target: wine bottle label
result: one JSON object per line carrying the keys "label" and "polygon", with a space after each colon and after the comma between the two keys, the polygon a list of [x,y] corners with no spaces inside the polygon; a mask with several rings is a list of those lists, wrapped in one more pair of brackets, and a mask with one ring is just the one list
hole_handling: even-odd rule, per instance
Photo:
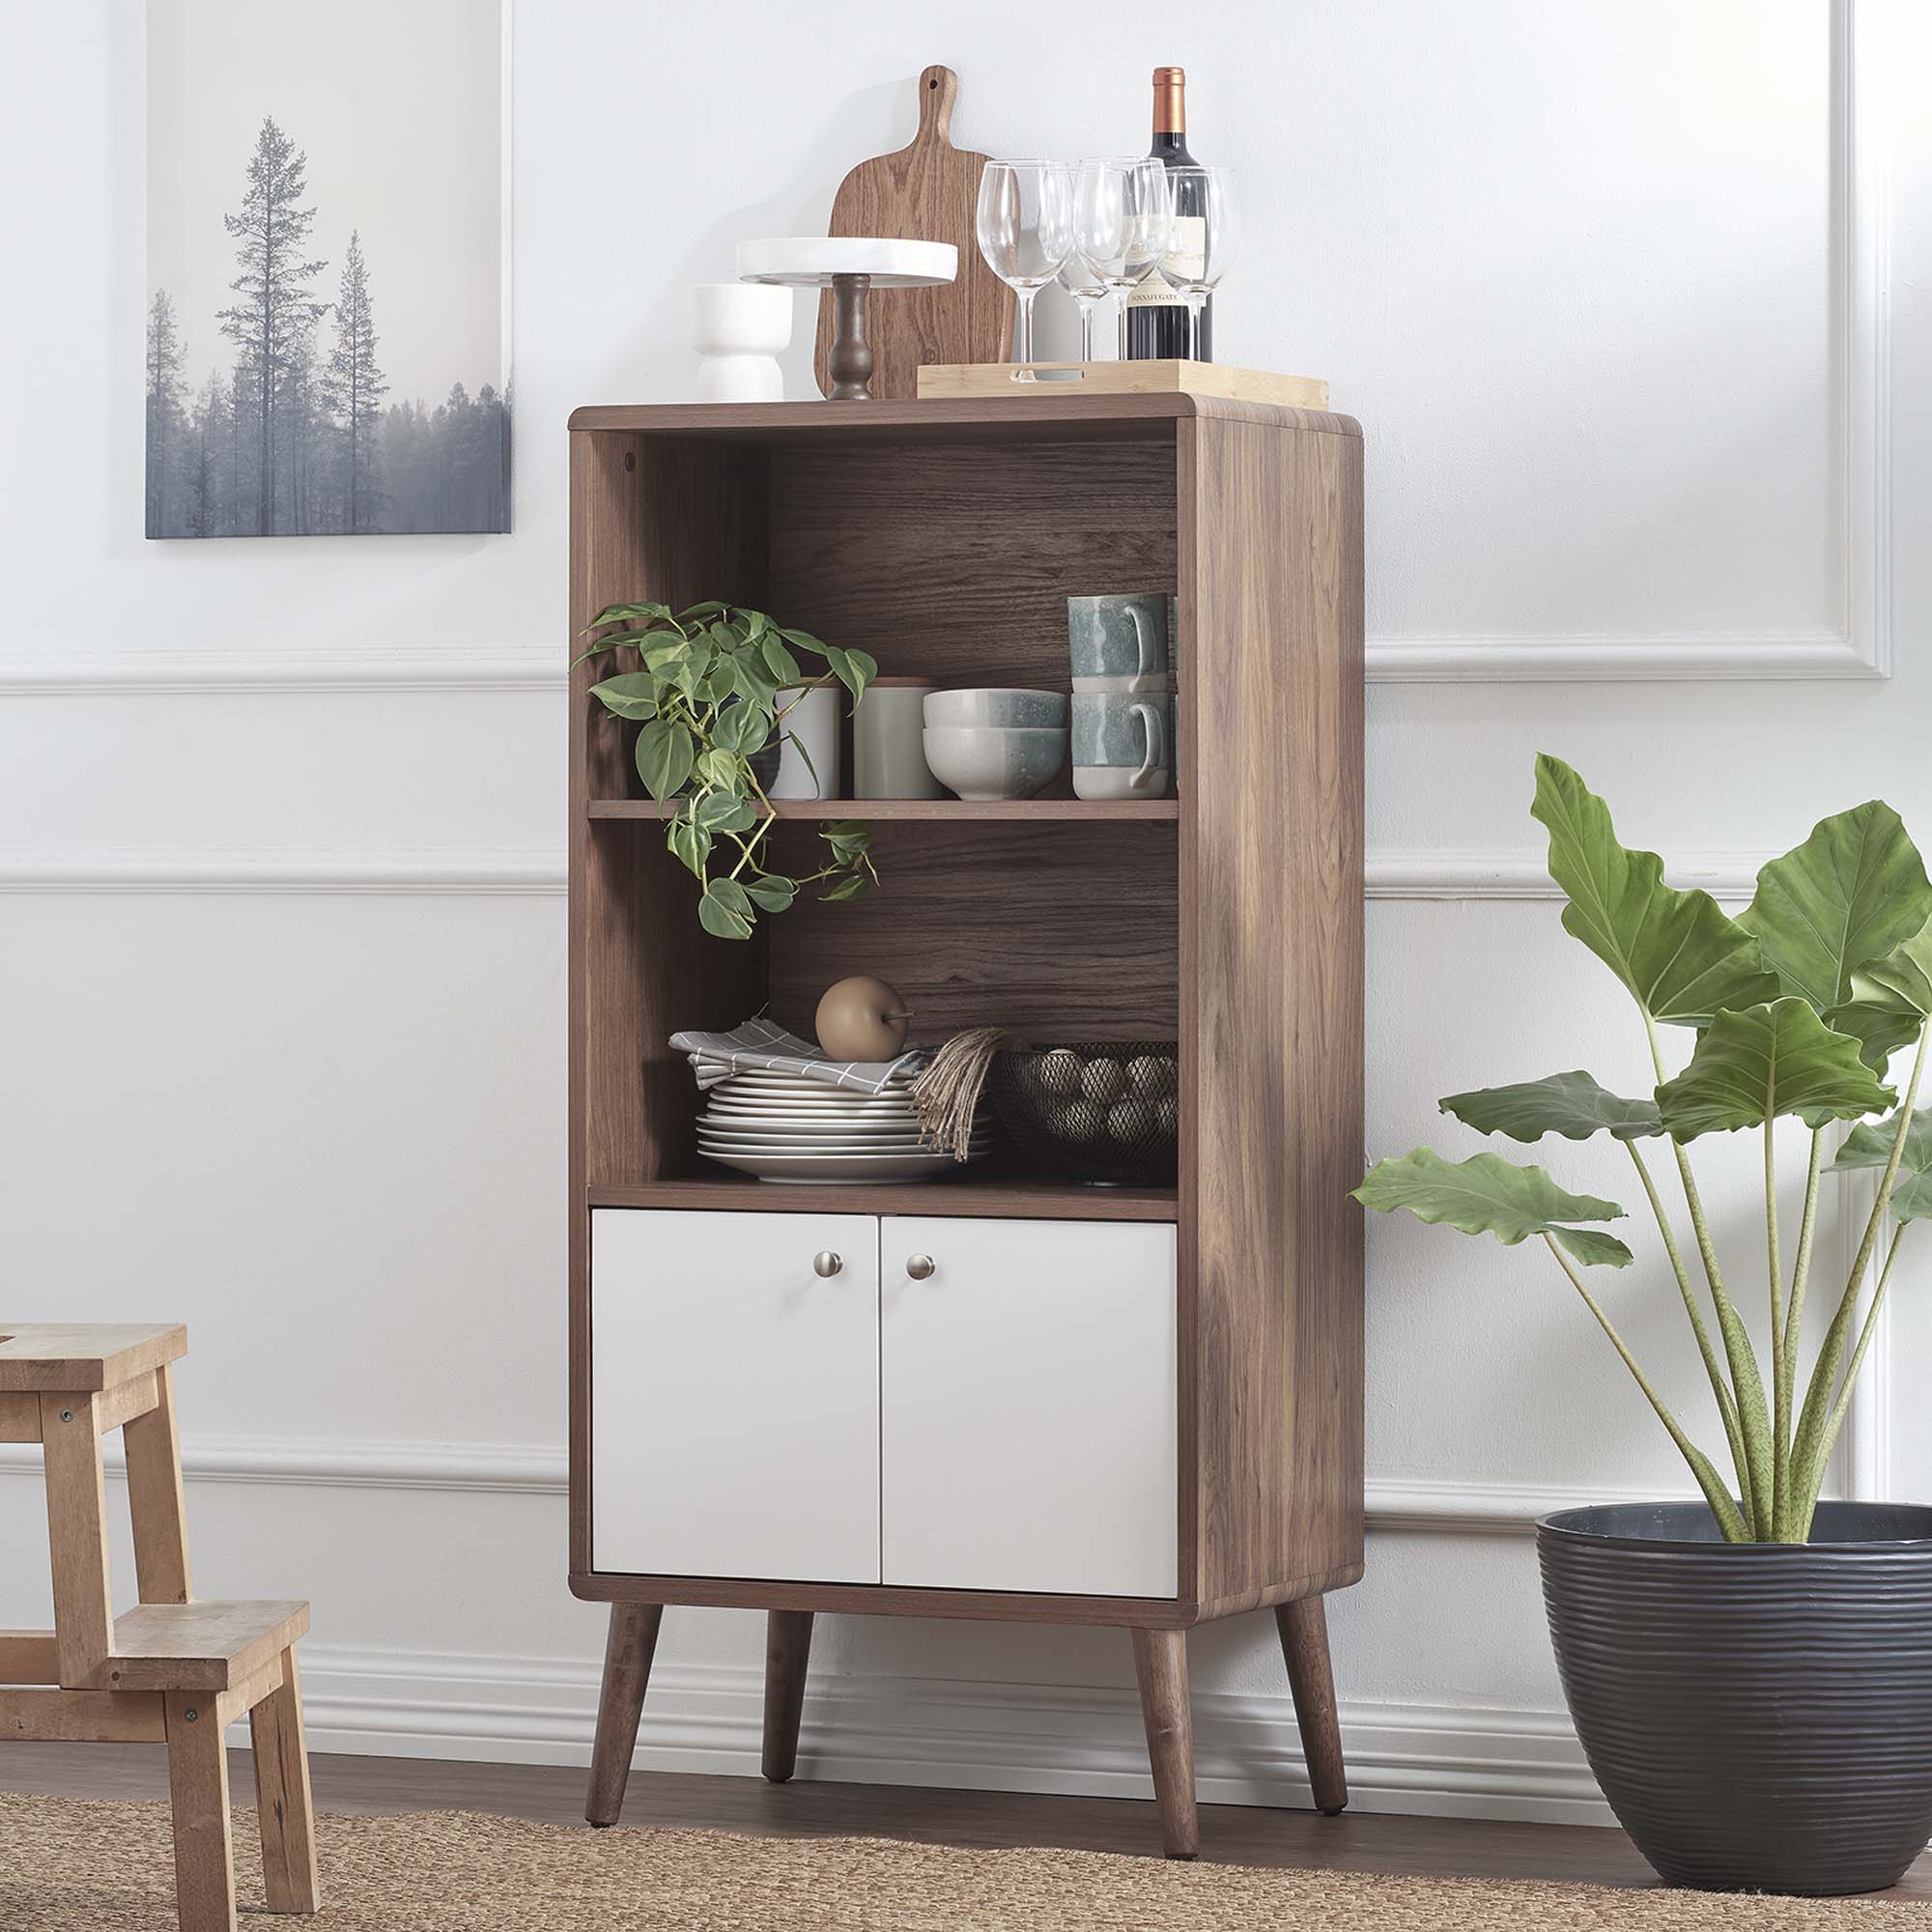
{"label": "wine bottle label", "polygon": [[1198,281],[1205,270],[1207,247],[1207,222],[1205,216],[1177,214],[1173,220],[1170,240],[1164,257],[1164,266],[1170,267],[1178,279],[1183,282]]}
{"label": "wine bottle label", "polygon": [[1164,278],[1159,270],[1155,269],[1128,295],[1127,305],[1129,309],[1155,307],[1184,307],[1183,299]]}

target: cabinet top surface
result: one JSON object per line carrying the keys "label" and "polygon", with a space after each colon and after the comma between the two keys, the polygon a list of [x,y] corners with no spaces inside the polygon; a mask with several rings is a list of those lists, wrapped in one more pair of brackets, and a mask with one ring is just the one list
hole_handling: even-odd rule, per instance
{"label": "cabinet top surface", "polygon": [[1018,434],[1042,426],[1099,434],[1159,436],[1164,425],[1182,418],[1223,419],[1274,428],[1360,437],[1360,426],[1353,418],[1336,413],[1184,393],[881,400],[864,403],[836,403],[820,400],[762,404],[683,403],[580,407],[569,417],[570,430],[727,437],[743,440],[787,440],[814,436],[911,435],[981,430]]}

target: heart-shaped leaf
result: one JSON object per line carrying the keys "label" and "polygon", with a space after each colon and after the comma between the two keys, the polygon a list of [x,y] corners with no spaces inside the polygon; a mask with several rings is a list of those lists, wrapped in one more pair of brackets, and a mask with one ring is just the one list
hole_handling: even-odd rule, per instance
{"label": "heart-shaped leaf", "polygon": [[796,684],[802,675],[798,662],[777,634],[768,631],[759,637],[759,648],[769,670],[779,687]]}
{"label": "heart-shaped leaf", "polygon": [[620,623],[632,624],[669,620],[671,614],[668,606],[655,603],[619,603],[608,607],[592,622],[591,629]]}
{"label": "heart-shaped leaf", "polygon": [[771,716],[759,706],[737,697],[721,708],[712,723],[710,734],[714,747],[724,752],[748,756],[762,749],[770,736],[772,725]]}
{"label": "heart-shaped leaf", "polygon": [[[1352,1195],[1365,1206],[1382,1213],[1404,1208],[1427,1223],[1446,1223],[1467,1234],[1490,1233],[1505,1245],[1515,1245],[1531,1235],[1577,1236],[1574,1224],[1623,1218],[1624,1210],[1613,1202],[1565,1192],[1540,1168],[1516,1164],[1494,1153],[1484,1152],[1453,1165],[1425,1147],[1378,1163]],[[1625,1245],[1607,1235],[1592,1234],[1586,1240],[1563,1243],[1585,1264],[1627,1265],[1634,1259]]]}
{"label": "heart-shaped leaf", "polygon": [[1662,1135],[1663,1128],[1658,1106],[1652,1098],[1625,1098],[1608,1093],[1587,1072],[1577,1069],[1528,1082],[1449,1095],[1440,1100],[1439,1107],[1481,1133],[1499,1133],[1528,1144],[1549,1133],[1583,1141],[1604,1130],[1624,1141]]}
{"label": "heart-shaped leaf", "polygon": [[863,872],[850,872],[840,876],[823,893],[818,895],[822,902],[838,902],[851,900],[865,895],[871,890],[871,880]]}
{"label": "heart-shaped leaf", "polygon": [[797,895],[797,883],[784,875],[763,874],[746,881],[746,890],[750,897],[762,909],[772,912],[782,912],[789,909]]}
{"label": "heart-shaped leaf", "polygon": [[[721,938],[738,940],[750,938],[753,929],[749,901],[742,890],[733,881],[715,879],[708,883],[698,905],[699,922],[706,930]],[[722,890],[730,887],[730,894]]]}
{"label": "heart-shaped leaf", "polygon": [[712,832],[681,812],[667,831],[667,844],[671,853],[697,877],[702,878],[713,842]]}
{"label": "heart-shaped leaf", "polygon": [[1918,932],[1932,916],[1932,888],[1919,854],[1895,811],[1874,800],[1820,821],[1801,847],[1760,868],[1755,897],[1735,923],[1759,939],[1764,965],[1777,976],[1783,993],[1804,998],[1822,1014],[1851,1000],[1853,975]]}
{"label": "heart-shaped leaf", "polygon": [[599,699],[611,713],[634,722],[649,721],[658,715],[658,679],[648,672],[629,672],[613,677],[591,687],[591,695]]}
{"label": "heart-shaped leaf", "polygon": [[1663,885],[1662,859],[1655,853],[1626,849],[1617,841],[1608,809],[1565,762],[1546,754],[1537,759],[1537,791],[1531,813],[1549,831],[1549,872],[1569,897],[1562,923],[1609,966],[1653,1019],[1703,1028],[1720,1009],[1752,1007],[1777,997],[1777,980],[1761,968],[1757,940],[1729,921],[1707,893],[1678,891]]}
{"label": "heart-shaped leaf", "polygon": [[637,767],[650,796],[662,803],[674,796],[691,777],[696,752],[692,732],[682,724],[659,717],[644,724],[639,733],[636,755]]}
{"label": "heart-shaped leaf", "polygon": [[746,831],[757,820],[756,808],[727,789],[706,791],[695,804],[694,814],[697,823],[712,833],[734,833]]}
{"label": "heart-shaped leaf", "polygon": [[1856,1038],[1829,1030],[1804,999],[1793,995],[1745,1010],[1719,1012],[1682,1074],[1658,1089],[1656,1097],[1666,1128],[1681,1143],[1713,1131],[1730,1131],[1761,1124],[1768,1119],[1793,1115],[1814,1128],[1833,1119],[1855,1119],[1891,1105],[1897,1096],[1862,1063]]}

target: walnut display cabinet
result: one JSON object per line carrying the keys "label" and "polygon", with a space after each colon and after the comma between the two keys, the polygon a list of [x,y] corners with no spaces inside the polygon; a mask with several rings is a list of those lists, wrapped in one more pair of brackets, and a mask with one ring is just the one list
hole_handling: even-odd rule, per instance
{"label": "walnut display cabinet", "polygon": [[[729,599],[935,683],[1067,688],[1066,595],[1176,589],[1177,797],[1090,804],[1065,794],[984,805],[935,800],[780,804],[774,863],[810,872],[817,820],[870,820],[882,889],[861,903],[799,902],[741,944],[710,939],[633,767],[631,734],[587,695],[608,666],[579,667],[571,683],[570,1061],[571,1588],[611,1609],[588,1816],[617,1817],[664,1605],[754,1606],[770,1613],[764,1772],[781,1781],[793,1769],[816,1611],[1114,1626],[1131,1633],[1167,1851],[1196,1848],[1185,1634],[1202,1622],[1270,1607],[1276,1616],[1317,1804],[1347,1801],[1321,1602],[1362,1575],[1361,1155],[1362,941],[1362,442],[1344,416],[1175,394],[951,401],[587,408],[571,418],[571,632],[613,601]],[[1029,1171],[1010,1153],[929,1184],[790,1186],[729,1176],[696,1152],[696,1087],[670,1035],[733,1026],[762,1008],[806,1035],[822,989],[865,971],[907,995],[922,1041],[998,1023],[1034,1039],[1179,1039],[1181,1128],[1174,1188],[1088,1188]]]}

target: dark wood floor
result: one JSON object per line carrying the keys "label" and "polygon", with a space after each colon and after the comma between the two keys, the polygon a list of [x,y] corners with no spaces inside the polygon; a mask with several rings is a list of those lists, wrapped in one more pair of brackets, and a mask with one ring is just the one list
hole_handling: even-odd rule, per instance
{"label": "dark wood floor", "polygon": [[[631,1778],[624,1823],[679,1825],[768,1835],[867,1835],[988,1847],[1042,1845],[1151,1855],[1159,1842],[1153,1805],[1144,1802],[799,1781],[778,1788],[756,1778],[637,1772]],[[1201,1858],[1225,1862],[1449,1876],[1516,1877],[1625,1886],[1656,1883],[1622,1833],[1608,1829],[1352,1813],[1330,1819],[1307,1812],[1230,1805],[1202,1806]],[[317,1806],[340,1813],[379,1813],[455,1807],[582,1828],[585,1775],[581,1770],[317,1754],[311,1762]],[[165,1759],[160,1747],[0,1744],[0,1790],[87,1798],[161,1800],[167,1796]],[[1932,1853],[1890,1897],[1932,1899]],[[246,1752],[235,1752],[232,1769],[238,1798],[252,1797],[252,1779]]]}

